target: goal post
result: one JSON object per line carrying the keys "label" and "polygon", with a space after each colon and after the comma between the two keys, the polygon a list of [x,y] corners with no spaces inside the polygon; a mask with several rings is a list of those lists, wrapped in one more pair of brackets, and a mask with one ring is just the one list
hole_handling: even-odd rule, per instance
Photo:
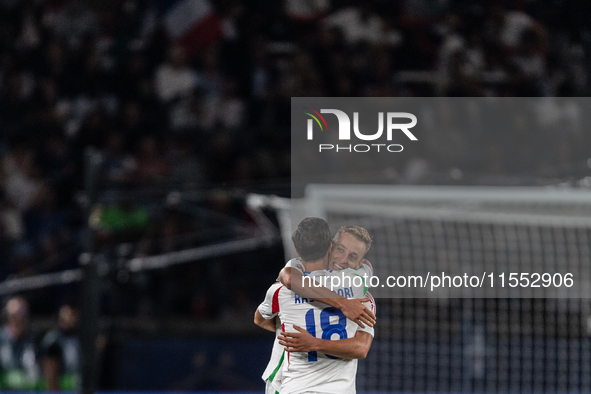
{"label": "goal post", "polygon": [[[395,297],[378,289],[369,289],[377,299],[377,321],[374,342],[366,360],[360,362],[357,379],[359,391],[377,392],[591,392],[591,310],[588,293],[582,292],[536,292],[520,285],[513,290],[483,293],[464,292],[410,297]],[[292,202],[298,209],[291,212],[289,226],[282,226],[290,232],[304,216],[317,216],[328,220],[333,233],[342,225],[359,225],[367,228],[375,241],[367,255],[379,276],[390,275],[405,276],[419,271],[480,272],[492,270],[497,275],[501,273],[575,273],[580,290],[591,287],[591,191],[582,189],[530,187],[480,187],[357,185],[309,185],[303,199]],[[286,233],[283,239],[287,250],[290,240]]]}
{"label": "goal post", "polygon": [[[349,185],[311,185],[306,188],[305,199],[306,215],[322,217],[328,221],[334,233],[340,226],[354,224],[367,228],[373,238],[373,245],[367,256],[381,276],[400,275],[413,276],[422,275],[422,280],[436,285],[449,278],[441,277],[443,273],[458,275],[479,276],[480,280],[474,278],[473,284],[485,282],[487,286],[463,286],[459,289],[445,288],[422,290],[417,288],[404,290],[380,286],[373,290],[378,297],[468,297],[556,297],[560,298],[591,297],[590,235],[591,231],[591,192],[583,189],[566,189],[527,187],[484,187]],[[439,281],[435,281],[432,274],[439,274]],[[516,277],[521,282],[513,287]],[[301,218],[293,217],[291,221],[296,222]]]}
{"label": "goal post", "polygon": [[[568,222],[582,211],[589,215],[583,219],[591,223],[591,191],[584,189],[576,189],[536,187],[484,187],[462,186],[400,186],[378,185],[328,185],[312,184],[307,186],[305,191],[307,212],[312,215],[326,217],[326,213],[342,204],[356,204],[361,206],[376,205],[381,208],[388,207],[387,212],[391,214],[397,210],[402,217],[403,208],[440,208],[443,214],[445,208],[450,214],[454,210],[492,212],[495,207],[509,209],[522,208],[550,217],[547,211],[562,213],[564,220]],[[503,213],[499,209],[496,213]]]}

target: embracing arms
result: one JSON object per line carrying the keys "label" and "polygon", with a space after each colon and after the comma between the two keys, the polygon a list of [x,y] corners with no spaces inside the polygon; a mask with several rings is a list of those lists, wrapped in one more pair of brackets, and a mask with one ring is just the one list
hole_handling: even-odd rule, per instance
{"label": "embracing arms", "polygon": [[313,299],[334,307],[340,309],[346,317],[358,324],[360,327],[365,328],[364,323],[373,328],[375,322],[375,315],[361,303],[366,302],[370,299],[348,299],[337,294],[325,287],[303,286],[303,274],[297,269],[288,267],[284,267],[279,274],[278,280],[282,283],[289,289],[304,297]]}
{"label": "embracing arms", "polygon": [[277,331],[276,330],[276,317],[269,319],[265,319],[261,314],[257,308],[255,312],[254,319],[254,323],[260,327],[264,329],[273,332]]}
{"label": "embracing arms", "polygon": [[281,345],[289,352],[303,352],[318,351],[325,354],[351,359],[365,359],[373,341],[373,336],[365,331],[358,330],[355,336],[351,338],[336,340],[327,340],[313,337],[310,333],[294,324],[294,328],[299,332],[282,332],[278,338]]}

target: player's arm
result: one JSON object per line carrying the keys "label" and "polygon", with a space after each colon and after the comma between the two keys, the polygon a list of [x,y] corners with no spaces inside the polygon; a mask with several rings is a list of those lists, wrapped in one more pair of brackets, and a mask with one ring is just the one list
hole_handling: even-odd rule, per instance
{"label": "player's arm", "polygon": [[278,338],[281,345],[289,352],[303,352],[318,351],[322,353],[344,358],[353,359],[365,359],[373,341],[373,336],[366,331],[357,330],[356,335],[352,338],[337,340],[326,340],[314,337],[305,330],[295,325],[294,328],[299,332],[282,332]]}
{"label": "player's arm", "polygon": [[279,275],[278,280],[282,283],[289,289],[304,297],[313,299],[334,307],[340,309],[345,316],[363,328],[365,323],[373,328],[375,321],[375,315],[361,303],[369,300],[367,299],[348,299],[322,286],[317,282],[319,287],[313,286],[303,286],[303,273],[297,269],[293,269],[289,267],[284,267]]}
{"label": "player's arm", "polygon": [[274,299],[278,294],[281,287],[277,282],[269,288],[265,294],[265,297],[263,301],[257,308],[254,315],[254,323],[263,329],[275,332],[276,330],[276,320],[279,310],[278,306],[274,301]]}
{"label": "player's arm", "polygon": [[260,327],[264,329],[269,331],[274,332],[276,331],[276,327],[275,322],[276,317],[269,319],[265,319],[262,315],[257,308],[255,312],[254,319],[254,323]]}

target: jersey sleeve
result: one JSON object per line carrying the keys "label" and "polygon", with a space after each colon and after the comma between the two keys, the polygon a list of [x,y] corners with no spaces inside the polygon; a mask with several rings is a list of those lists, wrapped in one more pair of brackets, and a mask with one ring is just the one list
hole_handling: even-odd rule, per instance
{"label": "jersey sleeve", "polygon": [[298,258],[295,258],[290,260],[286,263],[285,268],[293,268],[298,269],[303,275],[305,272],[305,268],[302,261]]}
{"label": "jersey sleeve", "polygon": [[367,293],[366,291],[365,297],[370,299],[369,303],[370,305],[371,306],[366,305],[371,312],[375,315],[376,313],[376,303],[374,298],[369,291]]}
{"label": "jersey sleeve", "polygon": [[372,276],[373,276],[373,272],[372,267],[366,264],[362,264],[361,267],[360,267],[356,269],[355,270],[357,274],[362,276],[365,274],[367,274],[368,278]]}
{"label": "jersey sleeve", "polygon": [[258,309],[264,319],[271,319],[278,315],[279,309],[279,305],[278,300],[279,292],[282,287],[281,283],[275,283],[267,290],[264,301],[259,305]]}
{"label": "jersey sleeve", "polygon": [[347,279],[346,283],[351,283],[352,285],[353,295],[346,297],[349,298],[364,298],[369,289],[368,284],[371,274],[371,267],[363,265],[367,268],[362,268],[356,269],[348,268],[338,272],[343,278],[343,280]]}
{"label": "jersey sleeve", "polygon": [[[368,292],[367,292],[365,296],[371,300],[362,304],[367,307],[370,311],[376,315],[376,305],[375,300],[372,295]],[[374,327],[370,327],[367,325],[363,328],[357,325],[357,331],[361,331],[369,333],[373,338],[374,336]]]}

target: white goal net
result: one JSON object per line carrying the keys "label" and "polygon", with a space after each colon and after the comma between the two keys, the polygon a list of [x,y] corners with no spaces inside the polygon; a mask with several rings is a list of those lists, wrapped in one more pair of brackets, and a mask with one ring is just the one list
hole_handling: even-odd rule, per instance
{"label": "white goal net", "polygon": [[[375,241],[367,255],[379,276],[423,271],[440,272],[493,272],[497,280],[500,273],[573,273],[579,286],[588,288],[591,277],[591,193],[587,190],[529,188],[429,187],[359,186],[312,185],[307,188],[305,199],[293,203],[300,208],[292,212],[289,232],[306,215],[326,218],[334,232],[342,225],[356,224],[367,228]],[[378,290],[376,336],[367,359],[359,363],[358,391],[421,392],[591,392],[591,310],[588,297],[558,292],[552,299],[520,283],[512,292],[496,289],[478,297],[394,297]],[[284,237],[286,248],[290,248],[289,237]]]}

